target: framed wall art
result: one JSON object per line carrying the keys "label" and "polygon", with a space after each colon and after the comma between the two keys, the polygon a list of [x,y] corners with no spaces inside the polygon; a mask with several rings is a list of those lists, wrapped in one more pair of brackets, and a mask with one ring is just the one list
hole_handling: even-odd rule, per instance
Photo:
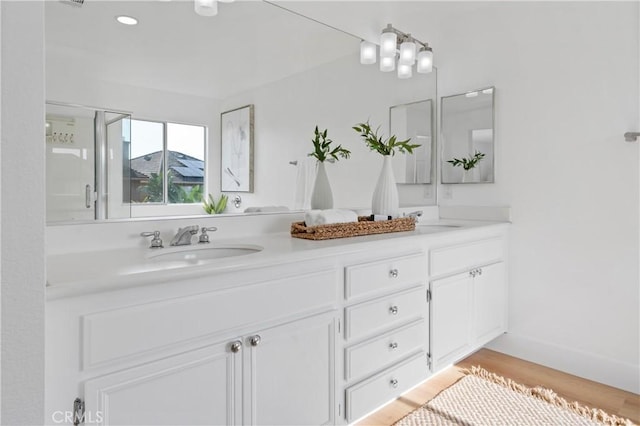
{"label": "framed wall art", "polygon": [[253,178],[254,172],[253,168],[254,132],[254,105],[248,105],[221,113],[221,192],[253,192]]}

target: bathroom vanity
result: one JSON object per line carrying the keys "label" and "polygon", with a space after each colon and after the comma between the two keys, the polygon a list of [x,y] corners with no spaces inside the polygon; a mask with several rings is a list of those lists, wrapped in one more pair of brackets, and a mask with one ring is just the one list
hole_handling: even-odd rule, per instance
{"label": "bathroom vanity", "polygon": [[[415,231],[326,241],[293,240],[286,232],[212,243],[258,246],[263,250],[182,266],[134,268],[135,263],[149,261],[148,250],[83,253],[81,260],[87,271],[65,279],[64,272],[70,255],[51,256],[47,310],[46,419],[53,424],[60,412],[72,411],[74,403],[87,424],[349,424],[395,398],[506,331],[506,268],[508,223],[459,221],[418,225]],[[118,270],[116,263],[131,263]]]}

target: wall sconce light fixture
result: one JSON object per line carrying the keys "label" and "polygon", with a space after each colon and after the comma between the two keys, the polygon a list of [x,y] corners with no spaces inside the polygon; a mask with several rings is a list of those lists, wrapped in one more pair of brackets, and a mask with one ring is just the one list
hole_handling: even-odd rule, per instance
{"label": "wall sconce light fixture", "polygon": [[[433,53],[431,48],[428,44],[413,37],[409,34],[398,30],[391,25],[393,24],[388,24],[386,28],[382,30],[380,41],[379,55],[380,57],[380,71],[387,72],[393,71],[397,69],[398,78],[404,79],[409,78],[413,75],[413,65],[417,63],[416,70],[419,73],[430,73],[433,69]],[[367,65],[376,63],[376,44],[362,39],[360,46],[360,63]]]}

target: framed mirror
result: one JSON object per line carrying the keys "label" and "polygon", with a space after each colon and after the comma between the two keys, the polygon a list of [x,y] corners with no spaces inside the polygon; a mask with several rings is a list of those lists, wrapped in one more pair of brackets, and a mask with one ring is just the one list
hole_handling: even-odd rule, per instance
{"label": "framed mirror", "polygon": [[493,183],[495,174],[494,155],[494,122],[495,110],[494,106],[495,90],[494,86],[469,92],[441,98],[441,178],[443,184],[478,183]]}
{"label": "framed mirror", "polygon": [[430,184],[432,180],[435,145],[433,138],[433,128],[434,114],[433,103],[432,99],[428,99],[410,103],[392,106],[389,110],[390,135],[394,135],[401,140],[410,139],[411,143],[421,145],[410,154],[398,155],[393,157],[393,168],[397,184]]}

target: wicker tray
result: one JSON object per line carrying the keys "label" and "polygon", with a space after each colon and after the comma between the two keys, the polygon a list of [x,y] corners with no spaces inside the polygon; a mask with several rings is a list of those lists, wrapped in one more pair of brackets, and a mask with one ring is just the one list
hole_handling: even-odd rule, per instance
{"label": "wicker tray", "polygon": [[369,216],[359,216],[357,222],[321,225],[307,227],[304,222],[294,222],[291,226],[291,236],[297,238],[316,240],[323,240],[375,234],[415,230],[415,219],[412,217],[406,217],[383,221],[372,221]]}

